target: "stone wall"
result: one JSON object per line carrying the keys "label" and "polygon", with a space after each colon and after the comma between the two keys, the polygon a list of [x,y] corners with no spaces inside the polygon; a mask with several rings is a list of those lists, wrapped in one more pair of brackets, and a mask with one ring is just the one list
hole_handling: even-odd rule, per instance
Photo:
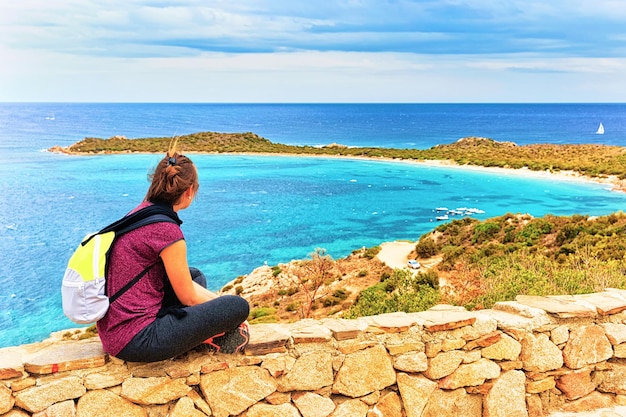
{"label": "stone wall", "polygon": [[126,363],[103,353],[98,338],[79,341],[50,341],[39,344],[0,349],[0,415],[48,417],[77,416],[162,416],[333,417],[502,416],[544,416],[556,410],[580,411],[626,404],[626,290],[609,289],[601,293],[576,296],[542,297],[519,296],[515,302],[498,303],[493,309],[469,312],[461,308],[442,305],[420,313],[394,313],[353,320],[330,319],[301,321],[290,324],[259,324],[251,326],[251,342],[245,354],[221,355],[199,349],[172,360],[153,363]]}

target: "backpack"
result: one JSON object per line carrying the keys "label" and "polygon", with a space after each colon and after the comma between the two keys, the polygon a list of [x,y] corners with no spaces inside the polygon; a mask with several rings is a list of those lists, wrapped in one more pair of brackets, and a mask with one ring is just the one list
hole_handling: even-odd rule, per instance
{"label": "backpack", "polygon": [[179,225],[183,223],[171,208],[163,205],[154,204],[143,208],[107,226],[95,233],[86,236],[70,258],[62,282],[62,302],[64,314],[72,321],[79,324],[87,324],[96,322],[105,315],[110,305],[144,276],[158,261],[147,267],[116,293],[108,297],[106,289],[106,276],[110,251],[116,239],[124,234],[142,226],[158,222],[171,222]]}

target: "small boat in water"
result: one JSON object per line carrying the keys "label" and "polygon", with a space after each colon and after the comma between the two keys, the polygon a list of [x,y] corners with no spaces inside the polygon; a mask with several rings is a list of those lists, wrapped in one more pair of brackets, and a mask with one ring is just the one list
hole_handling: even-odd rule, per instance
{"label": "small boat in water", "polygon": [[602,122],[600,122],[599,126],[596,132],[596,134],[604,134],[605,131]]}
{"label": "small boat in water", "polygon": [[448,218],[450,217],[446,214],[436,217],[437,222],[438,221],[442,221],[450,219]]}

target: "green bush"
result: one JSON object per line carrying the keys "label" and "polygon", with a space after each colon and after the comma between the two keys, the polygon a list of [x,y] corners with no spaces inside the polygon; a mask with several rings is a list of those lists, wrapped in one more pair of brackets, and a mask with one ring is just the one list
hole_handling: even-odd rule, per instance
{"label": "green bush", "polygon": [[479,244],[492,239],[499,233],[501,229],[500,223],[487,221],[487,222],[482,223],[475,225],[474,229],[474,233],[472,243]]}
{"label": "green bush", "polygon": [[276,316],[276,309],[268,307],[262,307],[256,308],[251,310],[249,315],[248,320],[251,324],[258,323],[276,322],[278,320]]}
{"label": "green bush", "polygon": [[551,232],[553,225],[548,220],[539,218],[541,219],[535,219],[527,224],[516,236],[516,241],[526,243],[527,246],[531,246],[536,244],[542,236],[547,234]]}
{"label": "green bush", "polygon": [[417,291],[420,286],[425,285],[430,287],[434,289],[439,289],[439,278],[437,272],[431,269],[425,272],[418,272],[415,277],[413,284],[414,290]]}
{"label": "green bush", "polygon": [[377,284],[362,291],[358,296],[354,304],[347,313],[346,317],[351,318],[380,314],[398,311],[410,312],[421,311],[425,310],[437,304],[440,299],[440,295],[438,291],[430,285],[418,282],[420,280],[431,280],[433,275],[425,274],[417,274],[418,278],[414,278],[411,271],[396,269],[390,278],[383,282]]}
{"label": "green bush", "polygon": [[363,255],[363,257],[368,259],[372,259],[379,253],[382,248],[379,246],[374,246],[374,247],[366,249]]}
{"label": "green bush", "polygon": [[416,252],[419,258],[429,258],[436,255],[438,251],[437,247],[433,239],[429,236],[425,235],[421,237],[416,245]]}

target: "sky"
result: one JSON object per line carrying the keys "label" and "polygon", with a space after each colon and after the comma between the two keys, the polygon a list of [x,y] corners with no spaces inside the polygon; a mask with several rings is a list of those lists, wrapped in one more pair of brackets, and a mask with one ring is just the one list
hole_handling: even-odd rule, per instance
{"label": "sky", "polygon": [[417,102],[626,102],[626,0],[89,0],[0,0],[0,102]]}

